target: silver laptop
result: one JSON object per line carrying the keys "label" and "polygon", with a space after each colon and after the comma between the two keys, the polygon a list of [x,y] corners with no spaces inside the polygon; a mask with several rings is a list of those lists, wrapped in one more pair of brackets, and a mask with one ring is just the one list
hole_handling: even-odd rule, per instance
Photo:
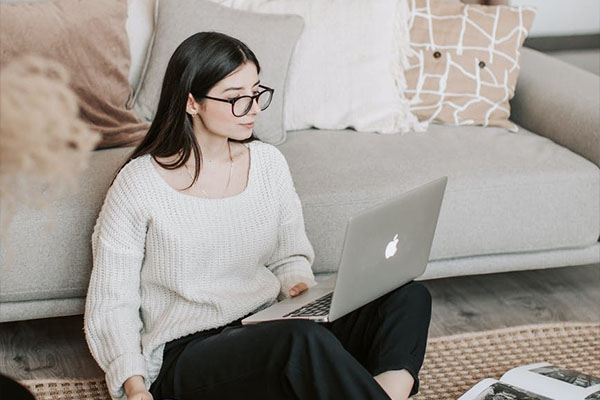
{"label": "silver laptop", "polygon": [[242,320],[242,325],[282,319],[310,319],[319,322],[331,322],[414,279],[423,274],[428,262],[433,239],[448,178],[444,176],[363,211],[349,219],[337,275],[313,287],[299,295],[274,304]]}

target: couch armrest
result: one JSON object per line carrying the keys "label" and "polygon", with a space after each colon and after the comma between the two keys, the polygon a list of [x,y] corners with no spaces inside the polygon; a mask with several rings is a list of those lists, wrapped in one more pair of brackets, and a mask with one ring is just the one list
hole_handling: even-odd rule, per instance
{"label": "couch armrest", "polygon": [[555,58],[529,48],[523,48],[521,55],[521,69],[511,106],[511,120],[530,131],[550,139],[559,144],[584,157],[600,167],[600,77]]}

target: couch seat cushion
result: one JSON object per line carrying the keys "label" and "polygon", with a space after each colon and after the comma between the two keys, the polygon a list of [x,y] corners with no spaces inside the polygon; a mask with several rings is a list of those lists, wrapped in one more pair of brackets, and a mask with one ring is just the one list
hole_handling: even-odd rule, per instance
{"label": "couch seat cushion", "polygon": [[[11,224],[7,240],[0,244],[0,269],[2,273],[0,281],[0,302],[12,302],[34,300],[74,298],[86,296],[92,265],[91,236],[97,218],[114,173],[135,147],[130,146],[99,150],[92,152],[88,168],[78,177],[79,190],[65,194],[51,203],[49,210],[40,210],[24,206],[17,209]],[[41,185],[35,188],[43,194],[45,190]]]}
{"label": "couch seat cushion", "polygon": [[[564,248],[587,247],[598,240],[600,226],[600,170],[594,164],[549,140],[520,128],[518,133],[509,133],[502,128],[451,127],[432,124],[427,133],[409,133],[402,135],[383,135],[350,131],[324,131],[312,130],[288,132],[288,140],[278,147],[287,158],[303,207],[307,233],[316,253],[313,270],[317,273],[337,270],[348,217],[360,210],[444,175],[449,179],[430,256],[430,260]],[[8,239],[0,245],[0,301],[23,301],[39,299],[77,298],[85,295],[92,266],[90,237],[113,174],[134,148],[124,147],[93,152],[88,169],[80,176],[80,190],[53,203],[55,213],[21,208],[15,215]],[[54,227],[46,228],[47,223],[54,223]]]}
{"label": "couch seat cushion", "polygon": [[288,132],[287,141],[278,147],[286,157],[303,206],[307,233],[317,254],[313,268],[318,273],[337,269],[348,218],[356,212],[442,176],[448,176],[448,183],[431,251],[430,260],[489,254],[526,252],[539,250],[588,246],[598,240],[600,228],[600,169],[589,161],[550,140],[520,128],[517,134],[495,127],[458,127],[432,124],[427,132],[398,135],[382,135],[345,130],[339,131],[308,130]]}

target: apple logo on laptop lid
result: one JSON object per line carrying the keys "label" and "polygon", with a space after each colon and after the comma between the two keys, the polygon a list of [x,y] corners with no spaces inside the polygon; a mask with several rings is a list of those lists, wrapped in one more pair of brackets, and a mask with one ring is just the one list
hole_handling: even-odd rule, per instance
{"label": "apple logo on laptop lid", "polygon": [[388,243],[385,250],[385,258],[388,259],[396,254],[397,250],[397,245],[399,241],[398,238],[398,234],[396,234],[393,239],[393,240]]}

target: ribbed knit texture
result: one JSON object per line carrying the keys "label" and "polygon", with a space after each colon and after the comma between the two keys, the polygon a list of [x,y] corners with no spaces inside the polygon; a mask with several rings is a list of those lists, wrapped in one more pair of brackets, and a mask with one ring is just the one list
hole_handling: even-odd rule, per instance
{"label": "ribbed knit texture", "polygon": [[130,161],[120,172],[108,191],[92,234],[93,267],[85,306],[84,327],[87,342],[93,356],[105,372],[108,389],[113,399],[126,399],[123,384],[130,376],[143,375],[147,389],[156,378],[161,367],[164,343],[195,332],[221,326],[263,308],[288,295],[289,289],[300,281],[312,286],[316,284],[311,268],[314,258],[314,251],[306,235],[302,209],[285,157],[275,146],[258,141],[245,144],[250,148],[251,164],[247,188],[241,194],[221,199],[207,199],[180,193],[166,183],[152,164],[150,155],[145,155]]}

